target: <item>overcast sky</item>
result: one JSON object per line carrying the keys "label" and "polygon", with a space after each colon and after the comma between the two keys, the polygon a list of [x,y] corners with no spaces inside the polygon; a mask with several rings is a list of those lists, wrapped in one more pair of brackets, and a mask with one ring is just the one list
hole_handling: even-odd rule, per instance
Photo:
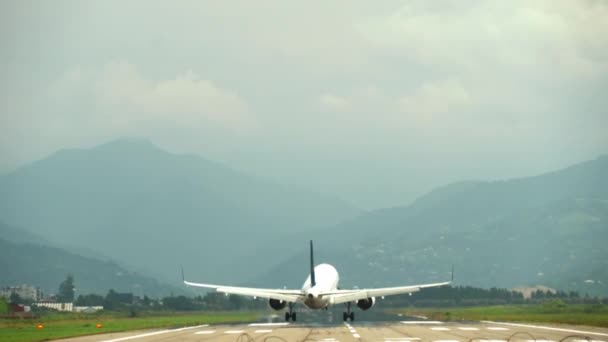
{"label": "overcast sky", "polygon": [[404,204],[433,187],[460,180],[512,178],[552,170],[608,152],[608,1],[315,1],[220,1],[34,1],[0,1],[0,170],[7,171],[66,147],[88,147],[121,137],[143,137],[170,151],[196,154],[269,178],[340,196],[366,209]]}

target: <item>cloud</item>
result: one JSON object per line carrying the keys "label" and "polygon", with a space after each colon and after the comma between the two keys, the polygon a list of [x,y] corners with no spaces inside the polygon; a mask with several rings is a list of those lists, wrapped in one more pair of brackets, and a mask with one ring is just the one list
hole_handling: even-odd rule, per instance
{"label": "cloud", "polygon": [[342,112],[351,110],[351,105],[349,100],[343,97],[337,95],[331,94],[325,94],[320,96],[319,101],[320,106],[322,110]]}
{"label": "cloud", "polygon": [[100,69],[85,69],[77,67],[67,71],[63,78],[52,86],[55,97],[70,101],[78,96],[89,96],[91,101],[89,105],[94,112],[103,109],[107,116],[102,119],[118,125],[138,124],[144,121],[161,121],[170,122],[182,126],[212,123],[228,129],[243,129],[251,127],[254,123],[250,114],[249,107],[243,99],[233,92],[199,76],[191,71],[184,72],[171,79],[153,80],[142,75],[136,66],[127,62],[113,62]]}
{"label": "cloud", "polygon": [[446,70],[462,72],[505,72],[543,72],[548,76],[558,67],[560,76],[579,77],[589,77],[608,71],[606,57],[608,42],[598,32],[608,32],[608,21],[600,19],[608,17],[608,5],[599,1],[544,1],[481,2],[462,2],[444,1],[437,4],[429,4],[423,1],[411,1],[393,12],[367,20],[359,26],[362,33],[381,48],[395,52],[417,63]]}
{"label": "cloud", "polygon": [[428,117],[440,114],[459,112],[464,107],[471,104],[472,99],[468,91],[457,80],[442,80],[434,82],[426,82],[423,84],[411,94],[407,94],[398,99],[400,109],[407,115]]}

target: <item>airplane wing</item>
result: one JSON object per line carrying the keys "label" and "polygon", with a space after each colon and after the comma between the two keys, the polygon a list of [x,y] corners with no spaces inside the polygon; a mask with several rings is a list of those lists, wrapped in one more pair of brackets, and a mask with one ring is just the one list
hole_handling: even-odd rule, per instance
{"label": "airplane wing", "polygon": [[377,297],[386,296],[416,292],[423,288],[436,287],[448,285],[452,282],[448,282],[416,285],[409,286],[392,287],[369,289],[341,290],[320,293],[319,296],[329,296],[329,302],[332,304],[336,304],[355,301],[371,297]]}
{"label": "airplane wing", "polygon": [[301,290],[273,289],[239,287],[218,285],[198,283],[195,283],[184,280],[184,284],[194,287],[199,287],[213,289],[218,292],[237,295],[255,297],[280,300],[287,302],[300,302],[304,300],[305,296]]}

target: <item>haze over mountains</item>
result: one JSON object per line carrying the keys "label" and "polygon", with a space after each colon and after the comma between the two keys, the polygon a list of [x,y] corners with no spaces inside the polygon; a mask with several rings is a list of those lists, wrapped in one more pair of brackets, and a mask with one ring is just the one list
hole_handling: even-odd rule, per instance
{"label": "haze over mountains", "polygon": [[135,273],[127,270],[111,260],[101,260],[72,253],[64,249],[55,247],[48,241],[36,235],[21,229],[9,226],[0,221],[0,248],[3,256],[0,260],[1,277],[2,285],[13,284],[32,284],[40,287],[46,295],[57,293],[59,284],[65,280],[66,273],[76,275],[77,283],[77,294],[99,293],[104,294],[110,289],[126,292],[131,292],[138,295],[159,296],[166,295],[169,291],[184,292],[180,288],[161,283],[151,277]]}
{"label": "haze over mountains", "polygon": [[[45,159],[26,166],[0,178],[0,218],[10,223],[30,230],[59,245],[74,247],[111,257],[135,268],[166,279],[180,280],[179,265],[183,264],[192,276],[220,281],[238,281],[252,275],[267,262],[254,259],[242,260],[246,255],[258,253],[259,242],[280,240],[282,236],[304,230],[333,224],[359,213],[358,209],[341,200],[254,178],[196,156],[170,154],[145,141],[119,140],[88,150],[63,150]],[[226,265],[235,265],[227,272]]]}
{"label": "haze over mountains", "polygon": [[[608,183],[608,155],[597,159],[543,175],[506,181],[457,183],[440,188],[420,198],[411,205],[370,212],[325,231],[317,250],[325,252],[325,260],[333,262],[341,272],[343,282],[352,286],[366,287],[425,281],[440,281],[449,279],[450,264],[456,264],[457,284],[487,287],[510,287],[541,284],[593,294],[608,294]],[[268,274],[284,274],[287,279],[295,274],[290,273],[291,265],[286,264],[273,270]],[[305,250],[291,262],[305,259]]]}
{"label": "haze over mountains", "polygon": [[[179,284],[179,264],[185,265],[187,277],[197,281],[257,284],[268,286],[300,286],[307,272],[307,240],[316,241],[317,262],[331,262],[340,270],[343,287],[356,285],[361,287],[414,283],[448,279],[451,264],[456,263],[458,283],[466,285],[506,287],[540,284],[598,294],[608,294],[608,253],[603,246],[608,237],[608,157],[603,157],[562,170],[538,176],[507,181],[458,183],[442,187],[420,198],[411,205],[362,213],[359,209],[340,199],[256,178],[196,156],[170,154],[145,141],[119,140],[87,150],[65,150],[0,177],[0,220],[34,233],[43,245],[64,248],[92,259],[112,259],[124,267]],[[8,239],[12,245],[27,242]],[[2,236],[19,234],[5,230]]]}

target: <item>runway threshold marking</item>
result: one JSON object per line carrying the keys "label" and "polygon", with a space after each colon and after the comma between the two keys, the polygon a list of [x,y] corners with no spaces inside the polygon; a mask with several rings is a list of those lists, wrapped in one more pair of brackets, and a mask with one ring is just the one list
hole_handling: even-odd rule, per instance
{"label": "runway threshold marking", "polygon": [[201,331],[194,333],[197,334],[210,334],[215,333],[215,330],[203,330],[205,331]]}
{"label": "runway threshold marking", "polygon": [[559,328],[542,326],[514,323],[498,322],[490,321],[481,321],[482,323],[497,324],[512,326],[530,328],[542,329],[547,330],[566,332],[584,334],[596,335],[601,336],[607,336],[608,338],[608,333],[604,333],[589,331],[585,331],[570,329]]}
{"label": "runway threshold marking", "polygon": [[224,332],[226,334],[240,334],[244,332],[244,330],[229,330]]}
{"label": "runway threshold marking", "polygon": [[188,327],[176,329],[170,329],[158,331],[147,333],[136,335],[113,339],[101,341],[102,342],[117,342],[129,340],[138,338],[151,336],[168,333],[175,332],[183,331],[186,330],[199,328],[203,327],[207,327],[209,325],[200,325],[198,326]]}
{"label": "runway threshold marking", "polygon": [[442,324],[445,322],[437,321],[401,321],[402,324]]}
{"label": "runway threshold marking", "polygon": [[290,324],[291,323],[285,322],[278,322],[274,323],[252,323],[247,326],[255,327],[258,326],[260,327],[269,326],[286,326]]}

